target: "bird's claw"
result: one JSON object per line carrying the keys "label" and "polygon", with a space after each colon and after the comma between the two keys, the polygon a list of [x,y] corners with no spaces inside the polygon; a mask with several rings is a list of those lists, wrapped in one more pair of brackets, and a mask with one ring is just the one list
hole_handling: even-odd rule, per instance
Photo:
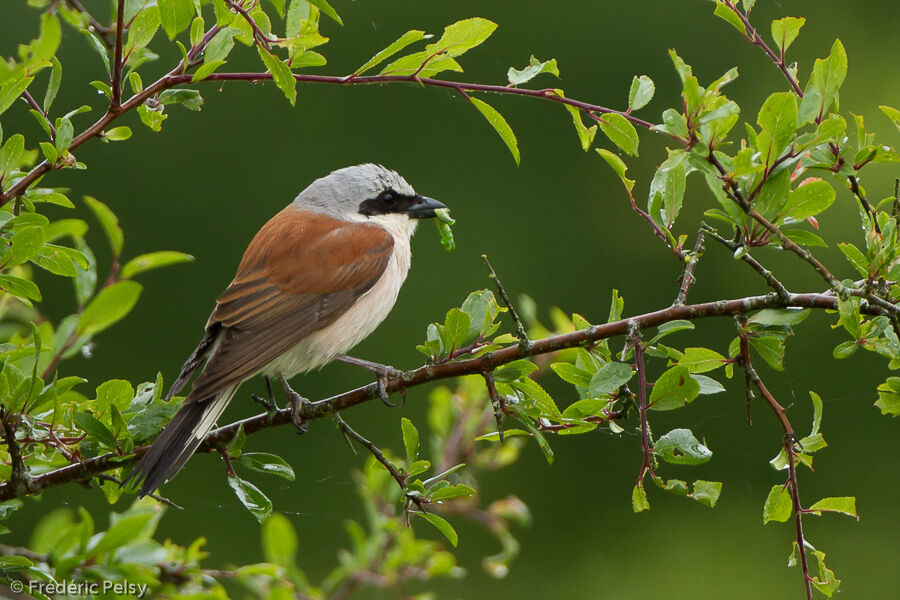
{"label": "bird's claw", "polygon": [[[391,408],[397,407],[397,404],[390,402],[387,387],[388,380],[392,378],[398,378],[402,376],[403,372],[388,366],[385,367],[376,372],[377,379],[376,380],[378,394],[383,404]],[[399,405],[402,409],[406,402],[406,391],[405,388],[401,391],[401,401]]]}
{"label": "bird's claw", "polygon": [[284,376],[279,376],[279,379],[291,410],[291,420],[299,434],[303,434],[307,432],[307,420],[303,415],[303,407],[310,403],[307,399],[301,396],[291,388]]}
{"label": "bird's claw", "polygon": [[267,412],[274,412],[278,410],[278,406],[273,400],[269,398],[265,398],[255,394],[251,394],[251,398],[265,408]]}

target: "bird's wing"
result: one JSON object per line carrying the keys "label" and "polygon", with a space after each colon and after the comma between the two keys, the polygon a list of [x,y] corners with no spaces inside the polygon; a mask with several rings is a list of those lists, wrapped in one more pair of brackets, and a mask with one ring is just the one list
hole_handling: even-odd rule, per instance
{"label": "bird's wing", "polygon": [[219,327],[219,333],[203,371],[195,382],[190,396],[191,400],[203,400],[252,375],[313,332],[331,324],[380,279],[392,255],[393,241],[392,235],[380,226],[342,221],[325,215],[288,207],[270,220],[255,237],[245,253],[234,280],[220,297],[206,328]]}

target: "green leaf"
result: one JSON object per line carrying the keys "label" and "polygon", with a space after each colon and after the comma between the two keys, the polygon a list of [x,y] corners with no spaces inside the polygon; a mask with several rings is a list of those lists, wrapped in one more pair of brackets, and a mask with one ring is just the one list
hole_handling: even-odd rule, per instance
{"label": "green leaf", "polygon": [[0,115],[2,115],[22,94],[27,88],[33,80],[34,76],[28,77],[22,75],[18,75],[5,80],[0,86]]}
{"label": "green leaf", "polygon": [[114,256],[117,257],[120,255],[124,241],[124,235],[115,214],[111,211],[107,205],[94,198],[89,196],[85,196],[84,200],[99,222],[110,244]]}
{"label": "green leaf", "polygon": [[[192,83],[200,81],[204,79],[217,70],[222,65],[226,64],[226,60],[216,60],[205,63],[196,70],[192,77],[191,81]],[[160,120],[160,121],[160,122],[166,118],[164,114]],[[155,131],[159,131],[159,129],[154,129],[151,125],[151,129]],[[145,123],[149,125],[142,117]]]}
{"label": "green leaf", "polygon": [[697,347],[685,348],[682,358],[678,362],[679,365],[683,365],[687,367],[690,373],[702,373],[710,371],[720,367],[724,365],[727,359],[717,352],[707,348]]}
{"label": "green leaf", "polygon": [[87,305],[79,320],[78,331],[80,335],[91,335],[99,332],[109,327],[123,318],[129,313],[136,303],[142,291],[142,285],[129,280],[122,280],[101,290],[93,300]]}
{"label": "green leaf", "polygon": [[827,209],[835,201],[835,190],[831,185],[821,179],[815,179],[792,191],[784,208],[784,215],[799,221],[818,214]]}
{"label": "green leaf", "polygon": [[563,380],[574,385],[584,388],[589,388],[592,380],[592,375],[588,372],[570,363],[564,363],[554,363],[550,365],[552,370]]}
{"label": "green leaf", "polygon": [[896,416],[900,415],[900,377],[889,377],[886,381],[878,386],[878,400],[874,403],[884,415]]}
{"label": "green leaf", "polygon": [[694,500],[712,509],[717,502],[721,492],[723,484],[721,482],[698,480],[693,483],[694,488],[690,496]]}
{"label": "green leaf", "polygon": [[329,3],[325,0],[308,0],[309,3],[319,8],[322,12],[328,16],[340,25],[344,25],[342,21],[338,14]]}
{"label": "green leaf", "polygon": [[512,129],[502,115],[490,105],[476,98],[470,98],[470,101],[488,121],[500,136],[511,152],[517,165],[520,163],[520,154],[516,137]]}
{"label": "green leaf", "polygon": [[819,500],[807,509],[818,514],[822,511],[838,512],[858,519],[856,508],[856,497],[830,497]]}
{"label": "green leaf", "polygon": [[296,557],[298,546],[298,539],[295,529],[286,517],[278,513],[272,513],[264,522],[262,528],[262,540],[263,554],[266,561],[280,566],[289,570],[296,568]]}
{"label": "green leaf", "polygon": [[236,476],[227,476],[228,484],[232,489],[239,500],[251,513],[260,523],[264,523],[272,513],[272,503],[255,485]]}
{"label": "green leaf", "polygon": [[90,413],[85,411],[79,411],[74,414],[73,420],[76,425],[90,436],[96,439],[102,444],[110,449],[114,449],[116,445],[115,437],[108,427],[101,422]]}
{"label": "green leaf", "polygon": [[771,25],[771,33],[777,49],[783,54],[790,46],[797,37],[801,28],[805,23],[805,18],[789,17],[774,20]]}
{"label": "green leaf", "polygon": [[629,192],[632,190],[635,184],[635,180],[628,179],[625,175],[627,167],[620,157],[608,150],[601,148],[597,148],[596,150],[601,157],[607,162],[616,173]]}
{"label": "green leaf", "polygon": [[650,407],[656,410],[671,410],[679,408],[692,401],[698,396],[700,389],[699,383],[691,376],[688,368],[684,366],[675,366],[664,372],[654,384],[650,399]]}
{"label": "green leaf", "polygon": [[798,324],[806,319],[810,313],[809,309],[792,309],[763,309],[755,313],[748,319],[748,323],[752,323],[769,326],[786,326]]}
{"label": "green leaf", "polygon": [[131,278],[138,274],[154,269],[174,264],[194,261],[194,256],[176,251],[159,251],[151,253],[140,255],[127,262],[121,271],[121,278]]}
{"label": "green leaf", "polygon": [[728,23],[738,30],[741,34],[746,35],[746,28],[744,24],[735,12],[735,11],[730,8],[721,0],[716,0],[716,6],[714,10],[714,14]]}
{"label": "green leaf", "polygon": [[102,137],[106,140],[111,141],[121,141],[129,139],[131,137],[132,133],[131,129],[126,126],[119,126],[105,132]]}
{"label": "green leaf", "polygon": [[137,14],[128,30],[127,42],[125,48],[125,57],[137,50],[140,50],[148,45],[152,40],[160,26],[161,22],[159,7],[152,5],[144,8]]}
{"label": "green leaf", "polygon": [[784,522],[792,515],[793,505],[789,490],[786,486],[778,484],[772,487],[764,504],[763,517],[763,523],[765,524],[771,521]]}
{"label": "green leaf", "polygon": [[655,85],[651,78],[645,75],[638,77],[634,76],[629,92],[628,106],[632,110],[637,110],[643,107],[651,101],[655,93]]}
{"label": "green leaf", "polygon": [[377,66],[390,57],[411,44],[421,40],[425,38],[425,32],[418,30],[410,30],[405,33],[398,39],[382,50],[377,53],[364,64],[354,71],[354,75],[360,75]]}
{"label": "green leaf", "polygon": [[295,480],[295,474],[291,465],[283,458],[275,454],[257,452],[242,453],[236,462],[252,470],[257,472],[275,475],[291,481]]}
{"label": "green leaf", "polygon": [[883,105],[879,105],[879,109],[891,120],[896,127],[900,130],[900,111],[895,108],[889,106]]}
{"label": "green leaf", "polygon": [[458,543],[458,534],[448,521],[437,515],[429,513],[421,513],[414,513],[423,518],[430,523],[450,542],[453,547],[456,547]]}
{"label": "green leaf", "polygon": [[58,92],[61,83],[62,73],[62,69],[61,64],[57,57],[51,57],[52,65],[50,78],[43,102],[42,107],[44,112],[46,113],[50,110]]}
{"label": "green leaf", "polygon": [[855,341],[862,337],[861,323],[861,317],[859,309],[860,299],[855,297],[850,297],[846,299],[838,296],[838,302],[839,322]]}
{"label": "green leaf", "polygon": [[290,68],[283,61],[260,46],[257,49],[260,56],[267,69],[272,75],[277,87],[282,91],[293,107],[295,103],[297,94],[296,87],[296,82]]}
{"label": "green leaf", "polygon": [[863,276],[868,276],[868,261],[865,256],[857,247],[850,243],[838,243],[839,248],[845,256],[850,264]]}
{"label": "green leaf", "polygon": [[26,262],[34,258],[44,245],[44,231],[42,227],[38,226],[28,226],[20,229],[14,233],[9,241],[10,245],[8,250],[2,254],[2,260],[3,268],[8,269]]}
{"label": "green leaf", "polygon": [[671,431],[658,439],[654,445],[654,450],[665,461],[672,464],[695,465],[702,464],[711,460],[713,452],[698,440],[689,429],[679,428]]}
{"label": "green leaf", "polygon": [[[564,104],[565,108],[570,114],[582,147],[585,152],[590,148],[596,135],[598,126],[596,124],[589,127],[585,127],[581,114],[581,110],[574,106],[568,104]],[[622,173],[624,173],[624,163],[622,163]],[[556,90],[559,95],[563,90]]]}
{"label": "green leaf", "polygon": [[174,40],[176,36],[190,25],[194,14],[194,9],[192,0],[158,0],[159,14],[162,26],[170,40]]}
{"label": "green leaf", "polygon": [[633,371],[630,365],[617,362],[610,362],[603,365],[591,378],[588,385],[589,395],[595,397],[613,393],[630,380],[633,375]]}
{"label": "green leaf", "polygon": [[509,83],[514,86],[523,84],[529,81],[538,75],[544,73],[549,73],[559,78],[559,72],[556,59],[545,61],[537,60],[532,54],[529,65],[520,70],[510,67],[507,73]]}
{"label": "green leaf", "polygon": [[24,154],[24,136],[21,134],[16,134],[7,139],[0,150],[0,174],[8,174],[19,167]]}
{"label": "green leaf", "polygon": [[638,513],[650,509],[650,505],[645,491],[642,485],[635,485],[632,494],[632,502],[633,512]]}
{"label": "green leaf", "polygon": [[816,60],[799,108],[799,123],[805,123],[811,121],[826,113],[838,97],[838,92],[845,79],[847,71],[847,59],[846,52],[840,40],[835,40],[829,56],[825,59]]}
{"label": "green leaf", "polygon": [[401,420],[401,425],[403,441],[406,454],[407,463],[411,464],[418,458],[419,438],[418,432],[414,424],[408,419],[404,417]]}
{"label": "green leaf", "polygon": [[757,351],[762,358],[773,368],[779,371],[784,371],[784,344],[782,340],[773,336],[756,336],[750,338],[750,344],[753,349]]}
{"label": "green leaf", "polygon": [[512,382],[526,377],[531,373],[537,370],[537,366],[528,360],[520,359],[507,364],[497,369],[494,373],[495,379],[499,382]]}
{"label": "green leaf", "polygon": [[827,247],[827,245],[823,239],[817,235],[804,230],[794,229],[783,229],[782,233],[792,241],[802,246],[817,247]]}
{"label": "green leaf", "polygon": [[92,551],[92,555],[100,555],[148,537],[153,530],[158,513],[154,511],[146,511],[122,515],[102,536]]}
{"label": "green leaf", "polygon": [[382,70],[380,74],[410,75],[416,73],[421,77],[431,77],[445,70],[462,71],[461,66],[453,59],[484,42],[493,32],[497,28],[496,24],[488,20],[480,18],[471,18],[459,21],[446,27],[442,36],[439,40],[426,46],[424,51],[412,54],[399,59],[390,64]]}
{"label": "green leaf", "polygon": [[469,315],[458,308],[453,308],[446,314],[444,327],[440,330],[442,340],[445,348],[450,352],[464,346],[468,339],[471,322]]}
{"label": "green leaf", "polygon": [[462,484],[457,484],[455,485],[448,485],[429,493],[428,498],[430,502],[435,502],[444,501],[459,497],[468,497],[476,494],[476,490],[469,486]]}
{"label": "green leaf", "polygon": [[789,92],[781,92],[770,95],[764,103],[759,112],[757,120],[762,130],[757,136],[756,146],[765,164],[769,165],[778,159],[791,142],[798,123],[798,111],[796,95]]}
{"label": "green leaf", "polygon": [[637,157],[639,140],[637,132],[633,125],[623,115],[616,113],[606,113],[601,115],[598,122],[601,129],[608,138],[622,150],[628,154]]}
{"label": "green leaf", "polygon": [[0,288],[8,293],[21,299],[39,301],[43,300],[38,286],[31,281],[17,277],[6,275],[0,275]]}

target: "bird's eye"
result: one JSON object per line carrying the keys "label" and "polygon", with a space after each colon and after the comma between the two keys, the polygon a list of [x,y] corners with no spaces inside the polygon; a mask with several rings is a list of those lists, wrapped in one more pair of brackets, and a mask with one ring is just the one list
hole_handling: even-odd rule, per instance
{"label": "bird's eye", "polygon": [[382,193],[382,201],[386,207],[392,207],[396,202],[396,198],[393,193],[387,192]]}

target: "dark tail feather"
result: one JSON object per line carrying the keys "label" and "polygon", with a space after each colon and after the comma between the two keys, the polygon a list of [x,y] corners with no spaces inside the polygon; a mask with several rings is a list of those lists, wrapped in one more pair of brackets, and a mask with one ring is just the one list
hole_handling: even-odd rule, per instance
{"label": "dark tail feather", "polygon": [[125,480],[123,486],[128,485],[132,480],[136,483],[143,482],[138,493],[139,498],[149,494],[176,475],[202,442],[206,435],[213,427],[236,391],[237,386],[231,386],[212,398],[202,401],[188,401],[179,411],[151,446]]}
{"label": "dark tail feather", "polygon": [[221,324],[217,322],[210,325],[198,346],[188,358],[182,367],[178,376],[170,388],[165,398],[167,401],[184,387],[217,341],[219,332],[221,328]]}

